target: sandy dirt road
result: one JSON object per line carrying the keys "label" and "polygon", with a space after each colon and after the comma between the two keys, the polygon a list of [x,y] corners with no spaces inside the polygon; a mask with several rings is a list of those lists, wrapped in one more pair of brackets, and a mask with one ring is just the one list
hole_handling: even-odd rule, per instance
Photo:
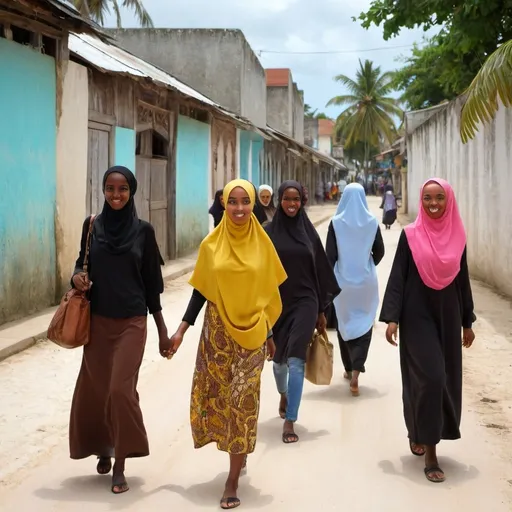
{"label": "sandy dirt road", "polygon": [[[422,459],[410,455],[403,422],[398,351],[385,342],[383,325],[376,328],[365,375],[361,377],[361,397],[352,399],[345,382],[334,332],[329,335],[335,346],[335,376],[330,387],[316,387],[306,382],[297,431],[301,438],[297,445],[284,445],[280,438],[282,422],[277,416],[278,399],[270,364],[265,368],[262,385],[262,398],[257,449],[249,458],[248,472],[240,481],[241,510],[283,511],[320,509],[338,511],[346,507],[355,512],[392,511],[511,511],[512,466],[510,462],[510,348],[505,315],[510,313],[509,303],[477,283],[475,294],[478,316],[477,341],[472,353],[467,355],[462,440],[440,444],[440,462],[448,478],[444,484],[431,484],[424,478]],[[156,331],[151,327],[139,387],[152,453],[150,457],[129,462],[126,471],[132,491],[119,497],[110,493],[110,479],[95,474],[95,460],[69,461],[67,447],[67,424],[70,400],[80,360],[79,351],[64,351],[43,343],[0,364],[0,508],[1,512],[114,511],[184,511],[217,510],[227,470],[228,457],[211,446],[195,451],[192,447],[188,417],[189,393],[201,322],[189,331],[180,352],[169,362],[158,357]],[[163,299],[169,330],[177,327],[191,293],[184,277],[170,284]],[[401,227],[395,225],[391,231],[383,231],[387,254],[378,270],[383,293]],[[371,200],[372,207],[378,215],[377,201]],[[326,223],[318,229],[325,238]]]}

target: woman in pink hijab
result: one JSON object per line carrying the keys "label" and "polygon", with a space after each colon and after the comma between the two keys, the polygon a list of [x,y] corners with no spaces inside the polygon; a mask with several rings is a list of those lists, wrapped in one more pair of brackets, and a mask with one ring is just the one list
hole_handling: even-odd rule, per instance
{"label": "woman in pink hijab", "polygon": [[412,455],[425,456],[425,476],[431,482],[444,482],[445,476],[438,463],[436,447],[441,440],[460,439],[460,429],[462,390],[462,346],[469,348],[475,339],[471,324],[476,320],[466,257],[466,236],[452,187],[444,180],[436,178],[428,181],[422,186],[421,201],[417,219],[402,232],[383,301],[380,320],[388,324],[386,335],[388,342],[396,346],[398,328],[400,328],[400,355],[402,378],[404,414]]}

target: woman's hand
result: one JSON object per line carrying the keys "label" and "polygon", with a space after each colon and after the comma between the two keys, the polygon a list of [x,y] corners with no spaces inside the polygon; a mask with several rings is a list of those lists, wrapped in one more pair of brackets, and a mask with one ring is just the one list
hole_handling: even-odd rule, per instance
{"label": "woman's hand", "polygon": [[317,320],[316,328],[317,330],[320,334],[324,334],[326,331],[327,322],[325,314],[322,312],[323,313],[319,313]]}
{"label": "woman's hand", "polygon": [[266,341],[267,361],[272,361],[275,355],[276,349],[275,343],[273,337],[269,337]]}
{"label": "woman's hand", "polygon": [[169,359],[173,356],[171,354],[172,344],[172,339],[173,338],[169,339],[166,333],[162,333],[159,338],[159,352],[162,357]]}
{"label": "woman's hand", "polygon": [[475,340],[475,336],[474,331],[470,328],[464,328],[463,330],[463,334],[462,343],[465,348],[470,348]]}
{"label": "woman's hand", "polygon": [[390,322],[386,330],[386,338],[388,342],[389,343],[394,346],[397,346],[397,342],[398,324],[394,323],[395,322]]}
{"label": "woman's hand", "polygon": [[87,273],[83,272],[82,272],[75,274],[72,279],[73,283],[75,287],[78,291],[85,292],[89,290],[92,284],[88,277]]}

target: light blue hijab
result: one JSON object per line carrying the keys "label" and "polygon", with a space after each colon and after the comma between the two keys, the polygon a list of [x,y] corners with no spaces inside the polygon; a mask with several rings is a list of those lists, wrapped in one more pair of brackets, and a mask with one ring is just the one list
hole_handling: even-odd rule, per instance
{"label": "light blue hijab", "polygon": [[337,243],[338,258],[334,270],[339,285],[342,291],[334,300],[339,332],[344,340],[348,341],[356,339],[367,333],[372,327],[376,316],[379,303],[378,284],[376,269],[371,253],[373,244],[378,230],[378,222],[375,216],[369,211],[364,189],[360,184],[354,183],[347,186],[344,191],[332,221]]}

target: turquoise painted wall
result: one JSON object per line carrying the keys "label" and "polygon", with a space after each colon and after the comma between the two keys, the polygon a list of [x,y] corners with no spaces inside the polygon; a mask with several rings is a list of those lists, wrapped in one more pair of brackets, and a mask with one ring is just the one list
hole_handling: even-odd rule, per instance
{"label": "turquoise painted wall", "polygon": [[131,170],[135,175],[136,169],[136,134],[134,130],[119,127],[115,127],[115,165],[124,166]]}
{"label": "turquoise painted wall", "polygon": [[[240,143],[240,177],[244,179],[249,179],[250,159],[252,163],[252,175],[251,180],[256,187],[259,187],[260,183],[260,173],[259,154],[263,146],[263,138],[259,135],[253,132],[241,130],[239,139]],[[252,145],[252,152],[251,149],[251,143]]]}
{"label": "turquoise painted wall", "polygon": [[55,299],[56,273],[55,224],[54,219],[56,199],[56,84],[54,59],[39,53],[28,47],[0,38],[0,254],[0,323],[19,317],[53,304]]}
{"label": "turquoise painted wall", "polygon": [[210,125],[200,122],[184,116],[179,116],[178,123],[176,163],[176,214],[177,248],[178,257],[198,249],[200,242],[208,234],[209,226],[208,207],[209,209],[208,194],[210,167]]}

